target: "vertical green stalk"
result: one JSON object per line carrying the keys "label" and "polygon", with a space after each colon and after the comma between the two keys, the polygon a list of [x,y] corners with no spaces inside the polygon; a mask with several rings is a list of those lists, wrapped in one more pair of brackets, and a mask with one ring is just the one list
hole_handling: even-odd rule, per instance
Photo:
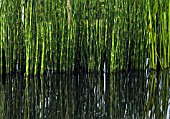
{"label": "vertical green stalk", "polygon": [[52,38],[53,40],[52,33],[52,24],[50,19],[48,26],[49,36],[49,50],[50,54],[49,59],[50,65],[50,69],[51,71],[52,67],[51,63],[53,62],[52,59],[52,52],[53,54],[52,46]]}
{"label": "vertical green stalk", "polygon": [[66,56],[65,52],[66,54],[65,50],[66,52],[65,48],[66,44],[65,45],[65,40],[66,40],[64,36],[65,36],[65,29],[66,31],[65,26],[65,20],[64,19],[60,22],[62,22],[61,27],[62,25],[61,29],[62,27],[62,32],[61,36],[62,34],[61,39],[62,37],[61,42],[61,53],[60,57],[61,55],[60,60],[60,70],[62,71],[66,70],[65,67],[65,61],[66,63],[65,54]]}
{"label": "vertical green stalk", "polygon": [[42,75],[44,72],[44,64],[45,50],[45,29],[44,31],[45,24],[43,23],[41,23],[41,30],[42,44],[42,48],[41,61],[41,70],[40,74]]}
{"label": "vertical green stalk", "polygon": [[31,50],[31,41],[32,33],[31,35],[32,30],[31,32],[32,20],[32,0],[29,2],[27,2],[27,5],[25,13],[26,14],[25,18],[26,16],[25,25],[25,34],[26,32],[25,37],[26,52],[26,75],[28,76],[30,72],[29,73],[30,67],[30,58],[31,54],[30,56]]}
{"label": "vertical green stalk", "polygon": [[169,5],[168,18],[169,22],[168,20],[168,37],[169,35],[168,39],[169,37],[168,42],[168,57],[167,55],[168,59],[168,66],[170,69],[170,0],[169,1]]}
{"label": "vertical green stalk", "polygon": [[163,14],[163,23],[161,24],[162,26],[162,32],[160,33],[164,36],[162,38],[164,39],[160,40],[163,42],[163,56],[160,56],[160,61],[162,65],[163,63],[163,68],[167,68],[168,64],[166,63],[168,63],[167,56],[168,48],[167,50],[168,44],[167,46],[168,42],[168,38],[166,37],[167,35],[167,30],[166,32],[167,27],[166,23],[167,25],[166,20],[167,22],[166,17],[166,12],[161,13]]}
{"label": "vertical green stalk", "polygon": [[149,17],[148,15],[149,19],[149,23],[150,21],[149,26],[150,30],[149,35],[149,42],[150,48],[149,46],[150,51],[149,49],[150,54],[151,64],[151,68],[156,69],[156,66],[155,57],[156,59],[155,54],[155,47],[156,33],[154,33],[154,30],[152,24],[153,24],[152,21],[152,17],[151,10],[150,5],[151,7],[150,2],[150,0],[148,0],[148,5]]}
{"label": "vertical green stalk", "polygon": [[34,67],[35,70],[34,75],[38,74],[37,73],[37,68],[40,68],[38,66],[39,54],[38,56],[39,52],[38,54],[39,46],[39,32],[40,34],[39,29],[39,25],[37,20],[37,16],[36,18],[36,22],[37,22],[36,28],[37,28],[36,40],[36,44],[35,49],[36,47],[35,54],[36,52],[35,57],[35,69]]}
{"label": "vertical green stalk", "polygon": [[[1,38],[0,43],[0,68],[2,69],[2,50],[3,36],[3,16],[2,18],[3,14],[2,9],[1,3],[2,5],[1,0],[0,1],[0,15],[1,13],[0,20],[0,40]],[[2,70],[1,69],[0,72],[0,76],[2,74]]]}

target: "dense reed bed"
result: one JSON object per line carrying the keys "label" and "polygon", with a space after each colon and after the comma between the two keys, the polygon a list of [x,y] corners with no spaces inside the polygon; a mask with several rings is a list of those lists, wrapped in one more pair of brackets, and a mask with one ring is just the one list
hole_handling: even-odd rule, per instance
{"label": "dense reed bed", "polygon": [[[106,71],[110,72],[117,71],[143,70],[148,66],[149,68],[157,70],[169,68],[170,64],[170,4],[169,0],[160,1],[154,0],[117,0],[113,1],[109,0],[49,0],[1,0],[0,5],[0,65],[2,67],[1,73],[19,72],[26,73],[26,75],[33,74],[42,74],[47,70],[51,70],[59,72],[65,72],[70,73],[74,71],[75,73],[84,72],[94,72],[103,71],[104,66],[106,65]],[[149,65],[145,64],[147,59],[149,59]]]}

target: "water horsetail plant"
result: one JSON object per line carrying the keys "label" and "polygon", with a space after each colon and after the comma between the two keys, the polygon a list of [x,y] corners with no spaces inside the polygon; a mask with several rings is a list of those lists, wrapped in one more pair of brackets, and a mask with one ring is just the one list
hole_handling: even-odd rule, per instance
{"label": "water horsetail plant", "polygon": [[168,14],[168,39],[169,37],[168,41],[169,39],[168,46],[169,46],[168,49],[168,54],[167,58],[168,56],[167,60],[168,59],[167,63],[168,61],[168,66],[170,69],[170,1],[169,4],[169,9],[168,7],[169,10],[167,14]]}
{"label": "water horsetail plant", "polygon": [[[105,63],[107,71],[111,72],[114,71],[130,71],[134,69],[141,70],[145,70],[146,59],[149,59],[149,67],[152,69],[165,69],[170,67],[170,27],[169,23],[170,21],[170,2],[167,0],[163,1],[151,0],[125,0],[121,1],[101,0],[64,0],[66,1],[58,0],[36,0],[38,1],[30,0],[19,0],[15,1],[7,0],[4,1],[0,0],[0,51],[0,66],[3,66],[2,55],[5,59],[6,73],[22,71],[27,75],[32,74],[44,74],[46,70],[53,70],[59,72],[64,72],[69,73],[73,72],[77,73],[84,72],[98,72],[103,71],[104,65]],[[5,51],[5,55],[3,55],[3,51]],[[0,72],[2,75],[2,69]]]}

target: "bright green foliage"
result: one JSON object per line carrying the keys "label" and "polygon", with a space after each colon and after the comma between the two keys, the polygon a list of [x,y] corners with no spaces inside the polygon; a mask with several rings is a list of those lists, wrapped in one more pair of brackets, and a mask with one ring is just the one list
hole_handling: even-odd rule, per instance
{"label": "bright green foliage", "polygon": [[45,70],[51,70],[68,72],[77,71],[85,71],[89,72],[100,71],[104,68],[104,62],[106,63],[106,67],[108,71],[123,70],[128,71],[132,69],[142,70],[146,68],[146,58],[149,58],[149,67],[153,69],[164,69],[170,67],[170,23],[170,2],[167,0],[163,1],[153,0],[114,0],[116,1],[108,0],[64,0],[14,0],[0,0],[0,7],[0,64],[1,68],[3,63],[2,58],[2,49],[5,49],[6,69],[5,69],[7,73],[14,72],[19,69],[27,75],[31,74],[35,75],[39,73],[43,75]]}

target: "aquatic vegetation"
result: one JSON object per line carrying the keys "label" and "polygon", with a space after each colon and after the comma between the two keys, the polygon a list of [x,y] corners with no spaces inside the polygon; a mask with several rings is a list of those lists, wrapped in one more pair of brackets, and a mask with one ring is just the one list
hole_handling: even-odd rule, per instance
{"label": "aquatic vegetation", "polygon": [[170,2],[167,0],[163,1],[151,0],[118,0],[114,1],[108,0],[64,0],[66,1],[58,0],[18,0],[16,1],[7,0],[3,1],[0,1],[0,54],[0,65],[2,68],[2,51],[4,48],[6,63],[6,73],[15,72],[17,71],[25,73],[26,75],[33,74],[43,74],[47,70],[53,70],[59,72],[65,72],[69,73],[73,72],[78,73],[82,71],[85,72],[94,72],[103,71],[105,61],[107,71],[112,72],[116,70],[120,71],[122,70],[127,71],[134,70],[144,70],[146,67],[146,59],[149,58],[149,68],[157,70],[165,69],[170,67],[170,23]]}

